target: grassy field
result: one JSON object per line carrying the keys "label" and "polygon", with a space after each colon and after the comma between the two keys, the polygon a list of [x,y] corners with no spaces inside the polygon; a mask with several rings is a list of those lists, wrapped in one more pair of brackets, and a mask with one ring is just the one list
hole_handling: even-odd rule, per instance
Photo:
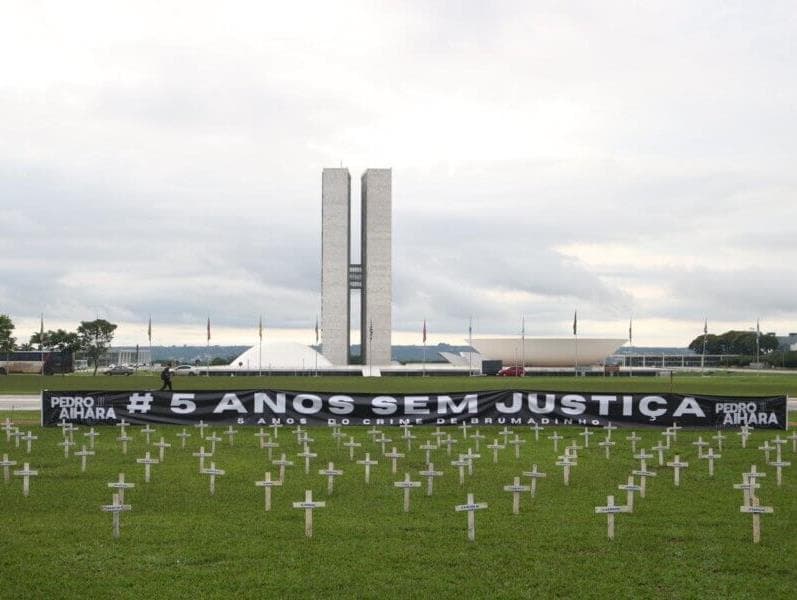
{"label": "grassy field", "polygon": [[[121,453],[112,428],[103,428],[85,474],[77,457],[64,458],[60,430],[32,428],[39,437],[30,456],[0,435],[0,451],[39,470],[27,499],[22,496],[20,477],[0,487],[0,598],[70,598],[353,597],[385,598],[476,597],[793,598],[797,584],[797,477],[793,468],[785,470],[783,487],[776,487],[774,468],[764,466],[763,453],[755,449],[776,432],[755,431],[746,449],[741,448],[738,436],[730,432],[714,478],[708,478],[706,461],[699,460],[691,441],[714,432],[680,432],[673,450],[690,463],[679,489],[673,486],[671,469],[648,462],[659,476],[649,480],[646,499],[637,498],[635,513],[617,516],[616,540],[607,541],[605,515],[594,515],[594,507],[605,505],[608,493],[622,503],[626,493],[616,489],[636,466],[623,430],[613,432],[617,444],[609,461],[595,445],[580,451],[569,488],[564,486],[547,429],[536,443],[528,428],[515,429],[527,442],[518,461],[510,448],[501,452],[496,466],[484,449],[464,487],[444,450],[433,452],[434,465],[446,474],[435,482],[434,496],[426,497],[424,488],[413,491],[411,512],[402,513],[402,492],[392,485],[408,471],[416,481],[425,463],[418,443],[429,438],[433,428],[414,429],[418,439],[393,476],[388,461],[362,427],[345,430],[363,444],[355,458],[369,451],[379,462],[366,486],[362,466],[350,462],[346,448],[337,448],[328,428],[311,429],[315,458],[309,476],[304,473],[295,436],[285,427],[276,440],[297,466],[289,467],[283,487],[274,489],[272,512],[263,510],[263,490],[254,486],[267,469],[278,475],[257,445],[256,428],[241,428],[233,446],[224,437],[212,460],[227,473],[218,479],[215,497],[208,494],[208,478],[197,473],[198,430],[193,430],[186,449],[179,448],[178,427],[159,426],[153,441],[162,435],[173,444],[163,464],[154,466],[152,483],[143,483],[143,468],[134,461],[149,449],[137,428],[127,456]],[[759,493],[763,505],[775,507],[774,514],[762,516],[762,543],[751,542],[751,516],[740,514],[741,493],[731,488],[754,462],[767,473]],[[122,539],[111,539],[111,516],[98,508],[112,499],[107,485],[121,472],[137,485],[125,498],[134,510],[122,516]],[[521,514],[511,515],[511,495],[501,489],[534,463],[549,476],[540,482],[536,498],[522,497]],[[328,505],[316,511],[314,538],[304,538],[303,511],[291,508],[292,502],[303,500],[306,488]],[[465,514],[454,512],[454,505],[464,503],[468,491],[490,506],[476,515],[477,542],[467,542]],[[326,497],[326,479],[317,472],[330,461],[343,470],[332,496]],[[661,438],[658,430],[644,430],[641,446],[650,447]],[[474,444],[452,429],[460,453]],[[575,428],[558,428],[567,440],[582,440]],[[405,453],[397,428],[384,430]],[[785,460],[797,461],[790,445],[784,448]],[[498,428],[481,428],[491,442]],[[441,384],[432,380],[422,383],[425,390]]]}
{"label": "grassy field", "polygon": [[[520,388],[548,391],[566,390],[571,391],[663,392],[749,396],[784,395],[797,396],[797,375],[746,374],[742,375],[723,373],[703,376],[695,375],[677,375],[672,378],[666,377],[530,377],[526,378],[482,377],[396,377],[374,378],[350,377],[174,377],[173,382],[175,390],[228,389],[249,389],[262,388],[313,391],[336,391],[401,393]],[[127,390],[158,389],[161,383],[156,374],[124,377],[100,375],[96,376],[75,374],[66,376],[52,376],[18,375],[0,376],[0,393],[37,394],[43,389],[62,390]]]}

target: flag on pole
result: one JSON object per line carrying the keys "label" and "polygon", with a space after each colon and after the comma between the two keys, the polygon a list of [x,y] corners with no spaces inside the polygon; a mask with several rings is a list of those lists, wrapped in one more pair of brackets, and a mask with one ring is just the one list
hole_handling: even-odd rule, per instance
{"label": "flag on pole", "polygon": [[469,320],[469,325],[468,330],[469,340],[472,335],[472,317],[470,317]]}
{"label": "flag on pole", "polygon": [[263,333],[262,316],[260,316],[259,321],[258,332],[259,340],[262,341]]}
{"label": "flag on pole", "polygon": [[207,340],[209,344],[209,342],[211,338],[211,329],[210,320],[208,316],[207,323]]}
{"label": "flag on pole", "polygon": [[525,317],[523,314],[522,319],[522,325],[521,332],[522,336],[525,336]]}
{"label": "flag on pole", "polygon": [[371,342],[373,338],[374,329],[373,328],[373,322],[371,319],[369,326],[369,342]]}
{"label": "flag on pole", "polygon": [[41,351],[44,345],[44,332],[43,313],[41,313],[40,318],[40,332],[39,343],[40,349]]}
{"label": "flag on pole", "polygon": [[708,331],[707,330],[707,318],[704,322],[704,335],[707,335]]}
{"label": "flag on pole", "polygon": [[632,336],[632,317],[629,321],[629,327],[628,331],[629,339],[629,344],[633,345],[632,344],[633,337]]}
{"label": "flag on pole", "polygon": [[315,327],[315,340],[316,346],[319,342],[319,321],[318,316],[316,316]]}
{"label": "flag on pole", "polygon": [[148,340],[151,345],[152,335],[151,318],[151,314],[148,321],[148,328],[147,330]]}
{"label": "flag on pole", "polygon": [[756,328],[757,338],[760,338],[760,323],[758,318],[757,321]]}
{"label": "flag on pole", "polygon": [[577,335],[577,311],[574,311],[573,330],[573,335]]}
{"label": "flag on pole", "polygon": [[425,345],[427,338],[427,328],[426,321],[425,318],[423,322],[422,335],[422,340]]}

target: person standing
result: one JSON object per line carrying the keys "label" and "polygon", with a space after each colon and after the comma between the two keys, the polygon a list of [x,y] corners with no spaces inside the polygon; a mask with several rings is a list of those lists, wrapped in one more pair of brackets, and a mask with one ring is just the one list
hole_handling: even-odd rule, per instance
{"label": "person standing", "polygon": [[172,382],[171,384],[172,374],[169,363],[161,372],[160,377],[162,381],[162,386],[159,391],[163,391],[167,389],[172,392]]}

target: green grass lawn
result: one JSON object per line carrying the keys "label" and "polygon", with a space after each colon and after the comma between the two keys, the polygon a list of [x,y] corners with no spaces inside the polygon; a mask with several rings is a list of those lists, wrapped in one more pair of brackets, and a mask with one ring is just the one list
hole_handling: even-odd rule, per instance
{"label": "green grass lawn", "polygon": [[[517,388],[550,391],[565,390],[574,391],[661,392],[672,391],[678,393],[752,396],[783,395],[797,396],[797,375],[746,374],[742,375],[721,373],[713,375],[677,375],[672,378],[666,377],[540,377],[515,378],[493,377],[390,377],[378,378],[348,377],[204,377],[174,377],[173,382],[175,390],[226,389],[250,389],[261,388],[313,391],[333,391],[403,393]],[[134,390],[157,389],[162,385],[157,374],[125,377],[75,374],[66,376],[56,375],[51,376],[19,375],[0,376],[0,393],[38,394],[42,389],[63,390]]]}
{"label": "green grass lawn", "polygon": [[[288,427],[281,430],[277,442],[296,464],[288,469],[283,488],[274,488],[272,512],[263,510],[263,490],[254,485],[271,467],[253,435],[258,429],[240,427],[234,446],[221,441],[212,460],[225,471],[213,498],[192,454],[201,445],[195,428],[185,450],[179,447],[179,427],[158,425],[154,440],[162,435],[173,444],[163,464],[154,466],[152,483],[143,484],[143,467],[134,462],[148,449],[138,427],[131,430],[135,440],[124,457],[116,441],[117,428],[101,427],[96,453],[83,475],[78,457],[64,458],[59,428],[31,428],[39,437],[30,456],[0,435],[0,451],[39,470],[27,499],[22,496],[20,478],[0,486],[0,597],[9,598],[371,597],[476,597],[793,598],[797,584],[797,466],[785,470],[783,487],[776,487],[774,467],[766,467],[759,446],[778,432],[757,430],[744,450],[731,431],[713,480],[691,444],[700,434],[707,440],[713,431],[681,431],[673,451],[690,463],[679,489],[673,486],[671,470],[648,461],[659,477],[649,480],[646,499],[636,498],[636,513],[617,516],[615,541],[606,540],[606,516],[593,514],[610,493],[622,504],[626,494],[616,488],[639,463],[632,458],[626,429],[613,432],[617,444],[609,461],[595,445],[602,430],[580,454],[569,488],[564,486],[547,428],[536,443],[528,428],[515,428],[527,442],[518,461],[510,448],[501,452],[498,465],[484,449],[464,487],[444,450],[433,452],[434,465],[446,475],[436,480],[434,496],[426,497],[425,486],[413,491],[411,513],[402,513],[402,491],[392,485],[408,471],[416,481],[425,461],[418,443],[429,438],[433,428],[414,428],[418,439],[395,475],[364,427],[345,430],[363,444],[355,458],[367,451],[379,461],[369,486],[363,482],[363,467],[350,462],[346,448],[337,448],[328,428],[309,429],[318,456],[305,476],[296,439]],[[731,488],[754,462],[767,473],[758,496],[776,512],[762,517],[762,543],[752,544],[751,516],[740,514],[741,493]],[[137,485],[125,498],[134,510],[122,516],[122,539],[111,539],[111,516],[98,508],[112,499],[107,485],[121,472]],[[511,515],[512,495],[501,489],[534,463],[549,476],[539,483],[537,498],[522,497],[520,515]],[[304,512],[290,507],[308,488],[328,506],[315,512],[314,538],[304,538]],[[467,542],[465,513],[455,513],[454,505],[464,503],[468,491],[490,506],[476,515],[476,543]],[[317,472],[331,460],[344,471],[331,497],[326,497],[326,479]],[[661,438],[659,430],[639,430],[648,449]],[[556,428],[566,439],[582,441],[577,428]],[[452,428],[459,452],[473,445]],[[399,429],[384,428],[405,453]],[[785,460],[797,461],[790,444],[784,448]],[[482,427],[491,442],[499,428]],[[422,388],[441,385],[440,380],[428,380]],[[258,385],[258,380],[247,380],[243,387]]]}

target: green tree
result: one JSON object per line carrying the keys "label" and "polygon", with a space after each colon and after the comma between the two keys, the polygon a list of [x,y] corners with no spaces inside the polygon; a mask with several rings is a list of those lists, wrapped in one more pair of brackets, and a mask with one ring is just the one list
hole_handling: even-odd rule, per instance
{"label": "green tree", "polygon": [[81,349],[81,344],[80,336],[74,332],[68,332],[62,329],[59,329],[55,331],[48,331],[46,335],[49,343],[49,347],[55,349],[60,352],[66,352],[73,354]]}
{"label": "green tree", "polygon": [[96,376],[99,358],[103,356],[110,346],[116,329],[117,325],[109,322],[103,319],[97,319],[93,321],[82,321],[77,330],[80,342],[80,348],[94,364],[94,370],[93,374]]}
{"label": "green tree", "polygon": [[5,354],[13,351],[15,347],[16,339],[11,335],[15,327],[9,316],[4,314],[0,314],[0,352]]}
{"label": "green tree", "polygon": [[[762,356],[778,350],[779,345],[778,340],[774,334],[759,335],[754,331],[737,331],[731,330],[720,335],[708,334],[705,338],[705,348],[706,354],[756,356],[756,340],[758,336],[758,348]],[[703,353],[704,335],[700,334],[689,344],[689,348],[699,354]]]}
{"label": "green tree", "polygon": [[32,347],[37,347],[43,350],[48,350],[51,346],[50,337],[51,331],[47,331],[45,332],[36,332],[31,335],[29,343]]}

